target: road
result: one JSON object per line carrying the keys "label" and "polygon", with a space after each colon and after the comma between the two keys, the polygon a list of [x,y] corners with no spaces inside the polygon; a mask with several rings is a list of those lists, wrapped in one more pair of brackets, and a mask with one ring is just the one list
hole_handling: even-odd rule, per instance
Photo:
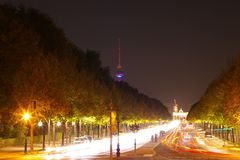
{"label": "road", "polygon": [[[95,159],[100,156],[101,158],[104,157],[108,157],[110,148],[109,142],[110,142],[109,138],[105,138],[100,140],[94,141],[91,143],[84,144],[74,145],[63,147],[56,148],[55,147],[53,151],[48,150],[49,155],[45,156],[46,159]],[[125,133],[119,136],[121,153],[128,152],[134,149],[134,142],[136,138],[136,149],[140,148],[141,147],[145,144],[151,141],[151,137],[156,134],[159,134],[159,131],[162,130],[168,131],[171,130],[179,125],[179,122],[175,121],[171,122],[172,123],[152,127],[140,130],[138,132],[134,133]],[[112,145],[113,155],[116,155],[117,143],[117,138],[118,137],[114,136]],[[55,154],[56,150],[59,154]],[[52,151],[54,154],[51,154]]]}
{"label": "road", "polygon": [[161,142],[155,149],[156,154],[155,155],[152,159],[171,160],[236,160],[240,159],[239,153],[235,152],[234,153],[229,150],[229,148],[223,147],[223,142],[219,142],[219,139],[213,136],[214,137],[205,137],[205,136],[202,131],[198,131],[194,129],[190,129],[182,130],[178,128],[176,128],[170,132],[163,138]]}
{"label": "road", "polygon": [[[235,148],[232,146],[229,147],[227,143],[225,147],[223,147],[223,141],[215,137],[207,138],[205,136],[202,132],[197,130],[193,128],[184,129],[180,129],[178,123],[170,123],[172,124],[163,125],[152,128],[142,130],[135,134],[131,133],[127,133],[120,136],[121,160],[240,160],[240,153],[239,148]],[[0,159],[29,159],[48,160],[52,159],[65,160],[72,159],[70,160],[89,159],[102,159],[106,160],[109,159],[109,139],[101,139],[103,140],[94,141],[90,143],[61,147],[50,149],[46,152],[41,152],[41,154],[32,154],[24,155],[23,153],[19,154],[15,153],[9,154],[0,153]],[[151,143],[151,136],[160,131],[163,130],[167,133],[163,136],[156,143],[155,140]],[[116,147],[117,137],[114,137],[113,142],[113,155],[116,156]],[[134,138],[136,138],[137,144],[137,149],[134,153]]]}

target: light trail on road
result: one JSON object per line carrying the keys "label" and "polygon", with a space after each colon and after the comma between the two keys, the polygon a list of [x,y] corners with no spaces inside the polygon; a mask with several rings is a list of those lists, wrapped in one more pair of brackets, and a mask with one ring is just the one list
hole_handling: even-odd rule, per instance
{"label": "light trail on road", "polygon": [[179,128],[176,128],[170,131],[162,140],[160,144],[156,149],[156,153],[155,158],[159,158],[163,159],[174,160],[179,159],[179,160],[183,159],[200,160],[235,160],[240,159],[239,153],[231,151],[236,148],[233,148],[223,147],[223,142],[221,142],[218,138],[213,136],[211,137],[207,137],[205,136],[205,132],[200,132],[193,128],[189,129],[187,128],[183,129]]}
{"label": "light trail on road", "polygon": [[[72,145],[67,146],[63,147],[49,148],[47,150],[48,155],[44,156],[46,160],[55,159],[60,159],[69,158],[73,159],[86,158],[93,158],[100,155],[109,155],[110,145],[110,139],[108,138],[104,138],[104,139],[92,141],[91,143],[87,143]],[[134,140],[136,137],[136,148],[138,148],[151,141],[151,136],[156,134],[159,135],[160,130],[168,131],[172,129],[177,127],[180,123],[179,121],[171,121],[173,122],[167,124],[156,126],[149,128],[140,130],[136,133],[125,133],[119,136],[120,145],[121,153],[126,152],[133,150],[134,150]],[[117,144],[117,136],[113,136],[113,154],[116,154]]]}

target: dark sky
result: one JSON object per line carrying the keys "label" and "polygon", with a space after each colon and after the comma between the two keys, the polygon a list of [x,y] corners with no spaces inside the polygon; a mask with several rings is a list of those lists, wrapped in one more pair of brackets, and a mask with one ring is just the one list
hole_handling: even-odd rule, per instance
{"label": "dark sky", "polygon": [[240,0],[233,1],[229,0],[222,1],[220,0],[167,0],[163,1],[159,0],[98,0],[26,0],[8,0],[8,2],[15,4],[23,3],[26,6],[36,8],[49,15],[54,21],[58,27],[63,29],[67,37],[83,50],[92,49],[100,52],[103,65],[110,67],[112,74],[114,74],[117,66],[117,51],[118,43],[117,39],[121,38],[122,63],[125,74],[125,81],[143,93],[151,97],[156,98],[163,102],[166,106],[171,107],[174,97],[183,109],[188,110],[191,105],[197,101],[204,92],[210,82],[220,74],[231,62],[234,56],[240,53]]}

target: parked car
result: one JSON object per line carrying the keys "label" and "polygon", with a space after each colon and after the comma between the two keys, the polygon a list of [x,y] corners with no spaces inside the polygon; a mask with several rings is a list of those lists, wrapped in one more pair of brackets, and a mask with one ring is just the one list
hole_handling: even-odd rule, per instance
{"label": "parked car", "polygon": [[93,136],[87,135],[82,136],[84,137],[86,142],[92,142],[93,138],[91,137]]}
{"label": "parked car", "polygon": [[74,138],[74,139],[73,143],[76,144],[78,144],[85,143],[86,139],[87,138],[81,137],[78,137]]}
{"label": "parked car", "polygon": [[92,142],[93,139],[92,136],[88,135],[84,135],[84,136],[74,138],[73,143],[76,144],[88,143]]}

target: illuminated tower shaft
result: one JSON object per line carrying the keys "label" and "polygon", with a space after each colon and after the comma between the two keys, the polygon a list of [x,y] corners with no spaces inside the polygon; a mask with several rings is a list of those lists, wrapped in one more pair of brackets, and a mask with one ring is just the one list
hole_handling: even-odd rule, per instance
{"label": "illuminated tower shaft", "polygon": [[123,67],[121,65],[121,54],[120,43],[120,39],[118,39],[118,63],[116,77],[118,82],[124,81],[123,80],[123,75],[124,77],[123,71]]}

